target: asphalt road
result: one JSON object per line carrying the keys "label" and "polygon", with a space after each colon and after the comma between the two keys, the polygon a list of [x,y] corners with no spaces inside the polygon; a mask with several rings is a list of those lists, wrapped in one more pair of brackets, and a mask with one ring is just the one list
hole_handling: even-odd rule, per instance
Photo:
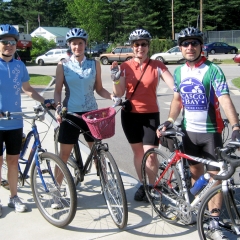
{"label": "asphalt road", "polygon": [[[108,143],[110,148],[110,151],[114,157],[120,169],[137,178],[133,164],[133,155],[130,147],[126,140],[125,136],[122,130],[120,118],[120,112],[118,112],[116,116],[116,132],[114,136],[110,139],[103,140]],[[240,76],[240,67],[236,64],[231,65],[220,65],[228,81],[229,85],[231,89],[231,96],[237,110],[240,114],[240,109],[239,100],[240,94],[239,90],[231,86],[231,79],[235,78]],[[162,80],[158,89],[158,100],[160,103],[161,108],[160,119],[161,122],[164,122],[167,118],[169,110],[169,106],[172,98],[172,91],[170,91],[165,83]],[[40,74],[55,76],[56,65],[52,66],[31,66],[27,67],[29,73]],[[112,92],[112,82],[110,79],[110,70],[109,72],[110,65],[101,65],[102,73],[102,77],[103,85],[108,91]],[[96,96],[99,108],[109,107],[113,103],[109,100],[103,99],[97,95]],[[214,58],[220,59],[223,55],[225,60],[226,57],[231,58],[235,55],[232,54],[214,55]],[[47,98],[53,98],[53,90],[54,86],[52,86],[52,90],[45,92],[44,95]],[[172,64],[167,66],[172,74],[175,68],[179,65]],[[210,55],[210,60],[213,55]],[[224,112],[223,115],[224,118]]]}

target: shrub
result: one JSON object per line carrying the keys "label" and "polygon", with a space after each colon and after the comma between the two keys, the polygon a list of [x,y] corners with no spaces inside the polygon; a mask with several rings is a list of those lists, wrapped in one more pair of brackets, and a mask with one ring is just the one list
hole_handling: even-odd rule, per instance
{"label": "shrub", "polygon": [[31,56],[34,60],[37,56],[39,56],[43,54],[49,50],[55,48],[56,48],[56,42],[55,44],[54,40],[50,40],[50,41],[42,37],[33,37],[32,40],[32,45]]}

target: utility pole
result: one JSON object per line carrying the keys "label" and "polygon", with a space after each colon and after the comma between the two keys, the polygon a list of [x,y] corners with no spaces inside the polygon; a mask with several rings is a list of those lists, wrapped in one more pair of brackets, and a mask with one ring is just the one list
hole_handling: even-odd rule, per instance
{"label": "utility pole", "polygon": [[203,0],[200,0],[200,31],[203,31]]}
{"label": "utility pole", "polygon": [[175,38],[174,29],[174,0],[172,0],[172,40],[176,39]]}

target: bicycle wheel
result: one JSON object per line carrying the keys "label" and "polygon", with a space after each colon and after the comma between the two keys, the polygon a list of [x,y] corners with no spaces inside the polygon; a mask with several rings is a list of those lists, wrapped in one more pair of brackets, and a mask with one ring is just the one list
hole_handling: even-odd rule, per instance
{"label": "bicycle wheel", "polygon": [[[162,178],[159,177],[165,169],[168,163],[168,157],[164,154],[158,149],[152,148],[147,151],[144,155],[142,163],[142,174],[144,187],[146,195],[154,210],[161,218],[168,222],[173,223],[178,221],[178,213],[176,205],[172,203],[171,199],[177,200],[180,204],[180,190],[182,189],[182,185],[180,177],[178,172],[175,166],[171,166],[166,172]],[[156,167],[149,166],[149,162],[148,160],[150,155],[156,156],[154,165]]]}
{"label": "bicycle wheel", "polygon": [[217,206],[217,201],[219,202],[219,198],[223,197],[222,185],[218,185],[212,189],[211,193],[206,196],[203,200],[199,208],[198,216],[197,225],[199,236],[201,240],[209,239],[213,239],[214,234],[216,240],[219,233],[223,233],[229,239],[237,239],[236,232],[230,219],[229,211],[228,213],[227,209],[227,205],[229,201],[230,210],[237,226],[239,231],[240,225],[240,217],[239,219],[240,211],[240,185],[233,185],[229,187],[226,195],[227,199],[227,202],[224,201],[222,202],[221,209],[219,217],[219,223],[214,222],[211,215],[211,209],[219,209],[219,204]]}
{"label": "bicycle wheel", "polygon": [[75,215],[77,206],[77,198],[76,189],[74,184],[73,179],[65,163],[57,156],[51,153],[45,152],[39,155],[39,165],[38,167],[34,161],[31,171],[31,185],[34,198],[36,204],[40,212],[47,221],[54,225],[58,227],[63,227],[69,224],[73,219]]}
{"label": "bicycle wheel", "polygon": [[100,179],[101,184],[103,193],[108,209],[113,220],[116,225],[121,229],[125,227],[127,223],[128,219],[128,210],[126,197],[125,190],[123,184],[122,179],[115,161],[111,154],[107,151],[101,150],[98,154],[98,164]]}
{"label": "bicycle wheel", "polygon": [[[78,144],[74,144],[74,146],[71,152],[68,160],[67,163],[68,168],[73,178],[75,186],[77,186],[80,181],[81,177],[80,176],[80,171],[77,165],[77,160],[80,155],[80,149]],[[56,129],[55,130],[54,140],[55,144],[55,154],[59,156],[60,150],[60,143],[58,142],[59,128],[59,127]]]}

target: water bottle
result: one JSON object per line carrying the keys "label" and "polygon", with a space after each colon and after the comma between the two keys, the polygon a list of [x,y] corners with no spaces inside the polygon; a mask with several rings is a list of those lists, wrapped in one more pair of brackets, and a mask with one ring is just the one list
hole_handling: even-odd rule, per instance
{"label": "water bottle", "polygon": [[194,184],[192,188],[191,187],[190,191],[194,196],[196,195],[207,185],[210,178],[210,174],[208,173],[206,173],[200,177]]}

